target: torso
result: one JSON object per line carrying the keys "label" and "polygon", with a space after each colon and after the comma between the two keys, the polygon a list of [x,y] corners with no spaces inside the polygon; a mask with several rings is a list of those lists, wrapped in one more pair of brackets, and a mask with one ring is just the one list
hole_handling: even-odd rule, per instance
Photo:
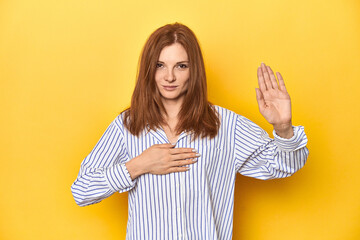
{"label": "torso", "polygon": [[[164,132],[151,131],[148,135],[145,130],[140,138],[124,130],[126,146],[128,146],[129,159],[136,157],[154,144],[164,144],[168,141],[177,143],[177,148],[195,148],[201,155],[196,163],[190,165],[190,170],[183,172],[174,172],[167,174],[143,174],[138,177],[134,188],[129,191],[129,210],[131,214],[128,220],[127,240],[138,238],[161,239],[170,239],[181,232],[181,225],[175,223],[186,221],[192,231],[185,232],[189,239],[231,239],[233,214],[234,190],[236,167],[243,164],[235,165],[235,146],[234,146],[236,115],[224,109],[220,109],[221,119],[228,120],[222,123],[217,136],[212,139],[199,137],[191,141],[191,135],[176,136],[168,127],[161,126]],[[170,128],[174,129],[174,122],[169,122]],[[198,225],[199,219],[206,219],[202,224]],[[137,224],[142,221],[147,224]],[[168,139],[164,139],[164,133]]]}

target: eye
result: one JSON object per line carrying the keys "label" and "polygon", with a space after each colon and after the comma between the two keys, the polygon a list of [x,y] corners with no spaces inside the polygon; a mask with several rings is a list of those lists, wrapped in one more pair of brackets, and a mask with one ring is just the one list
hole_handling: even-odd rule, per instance
{"label": "eye", "polygon": [[185,64],[179,64],[179,66],[178,64],[179,68],[184,69],[189,67]]}
{"label": "eye", "polygon": [[163,66],[163,64],[159,63],[157,63],[156,66],[156,68],[159,68]]}

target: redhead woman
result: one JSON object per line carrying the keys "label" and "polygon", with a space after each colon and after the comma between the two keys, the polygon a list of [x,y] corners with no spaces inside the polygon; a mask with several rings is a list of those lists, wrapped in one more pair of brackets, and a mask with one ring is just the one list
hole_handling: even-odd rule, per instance
{"label": "redhead woman", "polygon": [[128,218],[126,239],[231,239],[233,226],[234,187],[237,173],[262,180],[289,177],[305,165],[309,151],[306,147],[307,139],[303,126],[293,126],[291,116],[291,102],[282,77],[279,73],[274,74],[271,68],[262,63],[257,70],[259,88],[255,90],[260,112],[273,127],[273,139],[266,132],[250,120],[232,111],[209,102],[207,98],[207,85],[203,57],[195,34],[185,24],[173,23],[159,28],[150,35],[142,51],[135,89],[133,93],[130,107],[121,112],[110,124],[90,153],[82,161],[79,173],[71,188],[74,199],[79,206],[84,206],[97,203],[117,192],[128,192]]}

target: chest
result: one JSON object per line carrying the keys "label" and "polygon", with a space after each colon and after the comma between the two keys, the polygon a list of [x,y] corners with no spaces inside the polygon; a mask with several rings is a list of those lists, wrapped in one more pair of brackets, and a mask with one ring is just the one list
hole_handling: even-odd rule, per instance
{"label": "chest", "polygon": [[227,135],[233,133],[233,131],[228,131],[224,132],[220,130],[218,135],[213,138],[208,137],[202,138],[199,136],[195,138],[193,134],[185,131],[178,135],[166,128],[163,128],[156,131],[152,130],[145,132],[139,137],[131,135],[125,135],[126,143],[130,159],[134,158],[153,145],[157,144],[176,143],[175,148],[193,148],[197,150],[197,152],[201,154],[196,164],[192,165],[193,169],[188,173],[193,172],[191,173],[206,171],[212,172],[214,169],[223,169],[223,166],[232,161],[234,147],[233,146],[232,135]]}
{"label": "chest", "polygon": [[164,131],[169,142],[174,143],[176,143],[180,135],[178,135],[173,131],[171,131],[167,126],[166,128],[165,126]]}

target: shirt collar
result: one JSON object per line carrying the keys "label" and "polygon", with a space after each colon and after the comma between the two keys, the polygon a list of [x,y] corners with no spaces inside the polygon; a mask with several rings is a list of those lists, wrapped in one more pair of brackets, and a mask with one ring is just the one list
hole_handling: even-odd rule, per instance
{"label": "shirt collar", "polygon": [[[149,133],[156,139],[161,143],[170,143],[168,139],[167,138],[166,134],[162,127],[158,128],[156,130],[150,129]],[[186,136],[192,134],[189,131],[185,130],[181,132],[177,141],[178,142],[183,138]],[[147,124],[146,127],[146,132],[149,128],[149,124]]]}

